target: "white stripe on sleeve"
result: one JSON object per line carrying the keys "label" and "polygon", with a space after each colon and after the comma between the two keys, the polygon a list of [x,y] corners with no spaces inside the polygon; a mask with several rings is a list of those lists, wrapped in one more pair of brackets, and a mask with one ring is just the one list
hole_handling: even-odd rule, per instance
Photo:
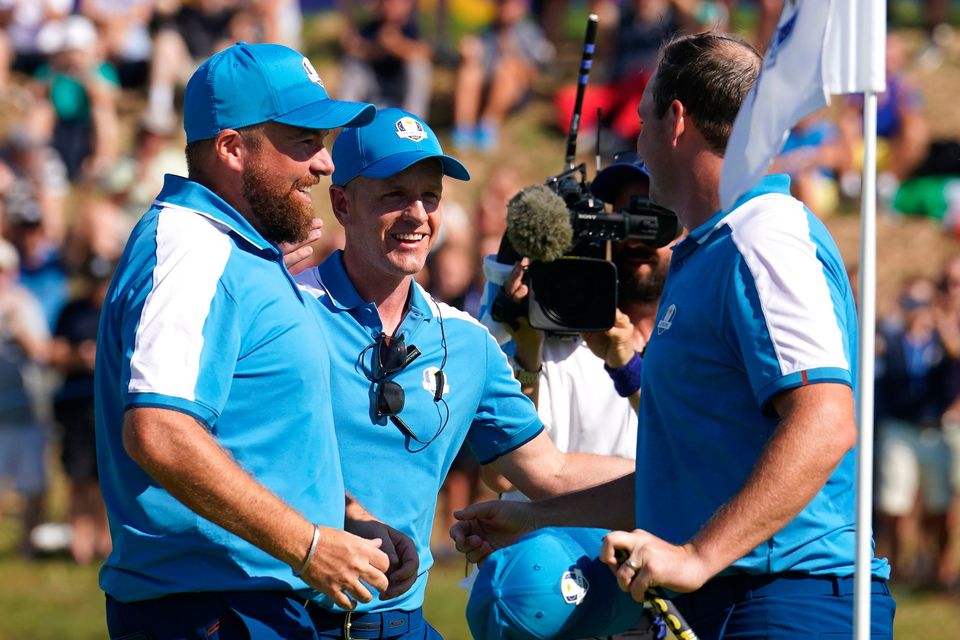
{"label": "white stripe on sleeve", "polygon": [[819,367],[849,368],[842,336],[821,261],[817,257],[817,247],[812,240],[806,210],[798,200],[779,194],[768,194],[751,200],[726,217],[732,231],[732,238],[754,279],[767,328],[783,375]]}
{"label": "white stripe on sleeve", "polygon": [[153,273],[153,286],[142,308],[130,365],[131,373],[128,391],[154,393],[194,400],[204,340],[203,331],[217,287],[231,253],[231,241],[206,218],[184,209],[166,209],[158,215],[156,259],[157,263]]}

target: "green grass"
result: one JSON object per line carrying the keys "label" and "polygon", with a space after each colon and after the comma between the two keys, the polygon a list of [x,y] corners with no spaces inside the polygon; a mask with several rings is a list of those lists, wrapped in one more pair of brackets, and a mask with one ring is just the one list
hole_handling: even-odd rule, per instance
{"label": "green grass", "polygon": [[[76,567],[68,560],[60,557],[28,562],[13,556],[12,524],[4,523],[0,528],[0,618],[0,640],[83,640],[104,638],[106,634],[103,619],[103,595],[97,585],[97,567]],[[898,605],[894,636],[899,640],[955,640],[960,637],[960,601],[959,597],[928,593],[912,593],[897,589],[896,594]],[[464,617],[467,593],[457,585],[463,576],[463,564],[453,563],[433,570],[427,592],[426,616],[447,640],[467,640],[469,636]]]}

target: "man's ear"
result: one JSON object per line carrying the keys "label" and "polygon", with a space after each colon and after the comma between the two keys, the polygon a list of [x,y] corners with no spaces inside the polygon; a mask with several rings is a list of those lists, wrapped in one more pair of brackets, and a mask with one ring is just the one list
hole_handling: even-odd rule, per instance
{"label": "man's ear", "polygon": [[672,140],[675,146],[680,137],[684,134],[686,122],[685,120],[686,112],[683,104],[678,100],[674,99],[670,104],[669,113],[672,129]]}
{"label": "man's ear", "polygon": [[331,185],[329,188],[329,194],[333,213],[342,226],[346,227],[350,219],[349,210],[348,195],[346,191],[346,187],[338,185]]}
{"label": "man's ear", "polygon": [[249,151],[241,135],[238,131],[231,129],[224,129],[214,138],[214,152],[219,161],[231,170],[242,174],[244,167],[244,163]]}

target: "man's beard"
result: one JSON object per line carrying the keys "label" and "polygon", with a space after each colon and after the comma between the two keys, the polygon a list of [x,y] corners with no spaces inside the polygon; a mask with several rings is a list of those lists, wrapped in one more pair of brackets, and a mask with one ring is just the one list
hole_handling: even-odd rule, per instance
{"label": "man's beard", "polygon": [[313,177],[301,179],[291,184],[277,177],[257,160],[246,165],[242,178],[242,195],[252,208],[261,233],[267,240],[277,243],[298,243],[307,239],[315,213],[312,205],[304,202],[298,196],[298,189],[313,186],[319,182],[319,178]]}
{"label": "man's beard", "polygon": [[650,267],[650,271],[637,269],[629,259],[631,250],[627,247],[616,259],[619,283],[619,298],[622,302],[651,303],[658,301],[663,289],[669,268],[669,261],[663,260],[659,254],[654,253],[654,261],[644,263]]}

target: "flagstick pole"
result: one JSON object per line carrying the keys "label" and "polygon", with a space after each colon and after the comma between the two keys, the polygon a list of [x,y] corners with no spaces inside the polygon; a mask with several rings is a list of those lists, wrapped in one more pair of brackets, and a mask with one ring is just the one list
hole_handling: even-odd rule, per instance
{"label": "flagstick pole", "polygon": [[861,255],[859,291],[860,305],[859,323],[858,428],[856,507],[856,540],[854,634],[855,640],[870,640],[871,623],[870,607],[871,601],[872,517],[874,426],[874,388],[876,301],[876,140],[877,97],[875,92],[867,91],[864,102],[864,150],[861,207]]}

